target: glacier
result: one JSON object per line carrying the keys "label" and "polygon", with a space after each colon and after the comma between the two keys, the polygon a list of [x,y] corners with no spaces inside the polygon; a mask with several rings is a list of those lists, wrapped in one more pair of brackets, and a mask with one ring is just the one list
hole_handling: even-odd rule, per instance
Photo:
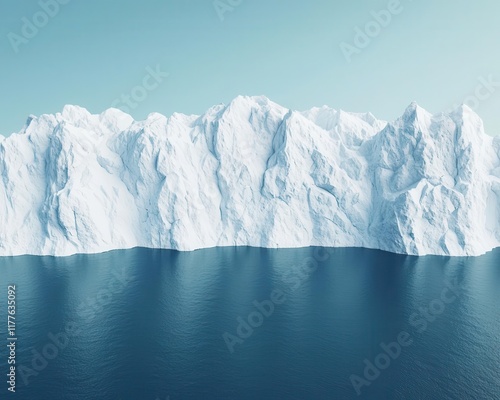
{"label": "glacier", "polygon": [[412,255],[477,256],[500,246],[500,138],[486,135],[480,117],[465,105],[450,113],[430,114],[413,102],[395,122],[378,121],[372,114],[338,111],[325,106],[302,112],[290,110],[262,96],[239,96],[226,105],[216,105],[200,116],[174,113],[170,118],[154,112],[142,121],[136,121],[129,115],[113,107],[96,116],[78,106],[65,106],[61,113],[29,117],[21,131],[6,137],[0,136],[0,211],[3,223],[0,227],[0,256],[29,254],[61,256],[139,247],[190,250],[219,246],[247,246],[281,248],[315,246],[371,248]]}

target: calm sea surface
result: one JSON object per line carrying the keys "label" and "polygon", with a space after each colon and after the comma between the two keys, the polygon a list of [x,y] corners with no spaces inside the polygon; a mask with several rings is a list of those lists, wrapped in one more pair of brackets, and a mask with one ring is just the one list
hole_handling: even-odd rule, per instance
{"label": "calm sea surface", "polygon": [[[325,249],[319,248],[271,250],[241,247],[209,249],[191,252],[139,249],[60,258],[24,256],[0,258],[0,375],[0,399],[60,400],[93,399],[173,400],[191,399],[500,399],[500,249],[478,258],[410,257],[363,249]],[[7,285],[16,286],[16,395],[9,393],[7,381]]]}

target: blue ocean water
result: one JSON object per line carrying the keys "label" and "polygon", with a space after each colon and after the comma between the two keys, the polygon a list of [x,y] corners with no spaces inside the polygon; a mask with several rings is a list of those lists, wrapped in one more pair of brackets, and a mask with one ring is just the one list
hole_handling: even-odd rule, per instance
{"label": "blue ocean water", "polygon": [[16,395],[7,391],[8,348],[4,345],[0,351],[0,399],[66,400],[87,399],[136,400],[219,399],[500,399],[500,249],[478,258],[411,257],[364,249],[264,249],[240,247],[210,249],[183,253],[175,251],[140,249],[59,258],[26,256],[0,258],[0,339],[7,344],[7,286],[16,285]]}

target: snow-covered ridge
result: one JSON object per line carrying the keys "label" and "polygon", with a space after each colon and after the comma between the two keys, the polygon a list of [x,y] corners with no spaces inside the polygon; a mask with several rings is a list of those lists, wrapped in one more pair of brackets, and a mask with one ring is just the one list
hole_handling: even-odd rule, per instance
{"label": "snow-covered ridge", "polygon": [[0,255],[38,254],[57,255],[98,252],[137,246],[186,250],[216,246],[247,245],[261,247],[341,246],[374,248],[407,254],[478,255],[500,246],[500,139],[484,134],[482,120],[465,105],[449,114],[431,115],[413,102],[401,117],[392,123],[377,120],[372,114],[353,114],[324,107],[302,112],[288,110],[263,97],[239,97],[226,105],[214,106],[201,116],[175,114],[168,118],[155,112],[141,122],[114,108],[94,116],[81,107],[68,106],[55,115],[30,116],[22,132],[0,139],[0,209],[3,223],[0,227]]}

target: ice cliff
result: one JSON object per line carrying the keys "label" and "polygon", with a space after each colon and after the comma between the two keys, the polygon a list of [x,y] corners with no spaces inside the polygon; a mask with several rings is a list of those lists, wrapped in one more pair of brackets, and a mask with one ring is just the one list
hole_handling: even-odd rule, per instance
{"label": "ice cliff", "polygon": [[217,246],[298,247],[313,245],[339,247],[365,247],[415,255],[431,254],[461,256],[482,254],[500,245],[500,137],[494,138],[484,133],[482,120],[465,105],[449,114],[431,115],[413,102],[400,118],[391,123],[378,120],[371,114],[350,113],[323,107],[303,112],[291,111],[263,97],[237,97],[228,105],[214,106],[201,116],[150,114],[145,121],[134,121],[132,117],[114,108],[94,116],[81,107],[68,106],[55,115],[30,116],[21,132],[0,140],[0,255],[38,254],[62,256],[77,253],[91,253],[137,246],[186,250]]}

